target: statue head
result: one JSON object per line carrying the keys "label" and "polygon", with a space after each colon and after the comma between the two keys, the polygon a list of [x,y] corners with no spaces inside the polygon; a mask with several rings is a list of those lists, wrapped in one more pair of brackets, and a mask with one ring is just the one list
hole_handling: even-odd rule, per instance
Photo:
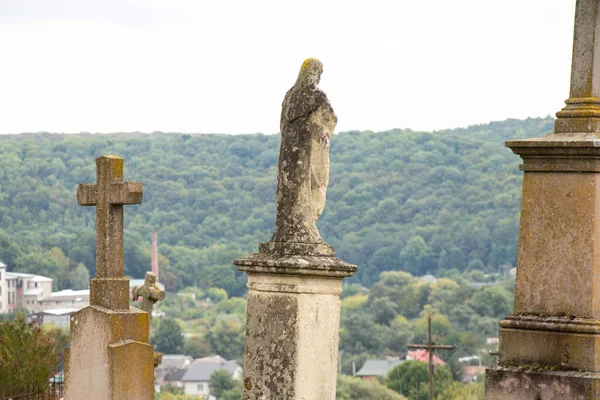
{"label": "statue head", "polygon": [[318,85],[323,69],[323,65],[318,59],[314,58],[307,58],[303,63],[300,70],[295,86],[314,86]]}

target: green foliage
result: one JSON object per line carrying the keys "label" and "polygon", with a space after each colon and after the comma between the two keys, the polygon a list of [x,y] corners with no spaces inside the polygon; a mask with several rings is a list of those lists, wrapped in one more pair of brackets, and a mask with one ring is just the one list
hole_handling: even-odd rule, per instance
{"label": "green foliage", "polygon": [[80,262],[77,267],[73,270],[70,281],[71,281],[71,288],[75,290],[86,289],[89,287],[89,282],[90,278],[88,269]]}
{"label": "green foliage", "polygon": [[[170,292],[189,286],[223,288],[231,297],[245,294],[245,276],[231,265],[231,260],[255,251],[257,243],[269,239],[274,226],[278,135],[196,135],[164,134],[59,135],[40,133],[0,136],[0,227],[0,258],[13,270],[41,273],[54,277],[60,289],[71,285],[80,262],[95,276],[94,238],[95,212],[93,207],[78,207],[75,198],[76,184],[95,181],[95,158],[103,154],[115,154],[125,158],[125,179],[144,182],[144,203],[140,206],[128,206],[125,215],[125,266],[127,275],[141,279],[150,264],[150,234],[154,229],[160,233],[161,279]],[[521,183],[518,158],[502,145],[505,140],[524,136],[535,137],[552,130],[552,118],[503,121],[461,129],[431,133],[397,129],[385,132],[349,132],[333,135],[331,146],[331,174],[327,205],[319,222],[319,231],[340,257],[361,267],[351,282],[368,287],[377,282],[382,271],[404,270],[420,276],[429,272],[437,276],[450,269],[490,272],[515,262]],[[56,255],[47,252],[58,247],[66,258],[67,266]],[[415,318],[419,305],[404,316]],[[419,290],[411,295],[422,301]],[[399,308],[411,307],[400,302]]]}
{"label": "green foliage", "polygon": [[157,352],[161,352],[167,354],[180,354],[184,348],[184,341],[182,329],[179,323],[174,318],[165,318],[160,321],[157,329],[151,338],[151,342],[155,347]]}
{"label": "green foliage", "polygon": [[219,315],[216,320],[215,324],[210,329],[206,335],[206,338],[211,345],[211,348],[218,354],[228,360],[235,359],[240,359],[243,357],[245,340],[245,325],[241,319],[234,313],[229,315]]}
{"label": "green foliage", "polygon": [[209,342],[205,338],[201,336],[192,336],[185,339],[184,350],[185,354],[193,358],[197,358],[208,357],[214,353]]}
{"label": "green foliage", "polygon": [[180,394],[175,394],[168,392],[162,392],[155,397],[156,400],[198,400],[197,396],[188,395]]}
{"label": "green foliage", "polygon": [[67,342],[67,336],[60,330],[56,329],[44,330],[34,324],[26,322],[24,314],[18,314],[13,322],[9,321],[0,322],[0,396],[44,392],[47,388],[49,379],[56,373],[61,361],[62,352]]}
{"label": "green foliage", "polygon": [[[389,371],[385,381],[388,388],[402,394],[406,394],[408,398],[415,398],[427,400],[429,391],[429,376],[427,363],[419,361],[405,361]],[[434,375],[434,395],[436,396],[444,391],[448,385],[452,383],[452,375],[450,371],[447,367],[435,366]]]}
{"label": "green foliage", "polygon": [[338,375],[337,379],[336,396],[336,400],[403,400],[406,398],[383,385],[377,380],[364,380],[354,377],[342,375]]}
{"label": "green foliage", "polygon": [[221,369],[217,369],[211,373],[209,381],[209,386],[211,395],[215,396],[217,399],[221,399],[224,392],[231,390],[235,388],[235,382],[231,374],[227,370]]}
{"label": "green foliage", "polygon": [[484,400],[484,387],[483,383],[474,383],[464,384],[457,382],[452,382],[437,398],[437,400]]}
{"label": "green foliage", "polygon": [[[471,275],[449,270],[446,277],[434,279],[419,279],[403,271],[388,271],[381,274],[380,281],[375,283],[367,292],[347,296],[342,300],[340,334],[340,349],[342,353],[342,372],[352,374],[352,362],[356,362],[357,371],[367,359],[379,359],[387,357],[399,357],[406,353],[406,343],[424,343],[427,339],[427,313],[433,313],[432,326],[433,339],[436,343],[459,345],[454,351],[437,351],[437,356],[447,361],[454,379],[461,380],[462,367],[457,358],[489,352],[483,347],[487,337],[497,337],[499,321],[510,313],[512,306],[511,279],[505,281],[497,274],[474,275],[477,280],[471,280]],[[482,286],[481,279],[487,281]]]}
{"label": "green foliage", "polygon": [[242,390],[240,386],[239,385],[234,388],[223,392],[220,397],[219,400],[240,400],[242,397]]}

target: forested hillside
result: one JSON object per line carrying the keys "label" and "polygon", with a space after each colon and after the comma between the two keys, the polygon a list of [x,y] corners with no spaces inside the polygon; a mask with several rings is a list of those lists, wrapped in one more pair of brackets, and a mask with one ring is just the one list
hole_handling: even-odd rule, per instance
{"label": "forested hillside", "polygon": [[[150,265],[150,235],[153,230],[159,231],[161,277],[171,291],[184,286],[220,287],[237,296],[245,291],[244,276],[235,272],[230,260],[256,250],[258,242],[268,240],[274,224],[278,135],[195,135],[170,133],[61,135],[44,133],[0,136],[0,258],[10,269],[52,275],[60,288],[86,285],[85,267],[94,275],[95,208],[76,205],[76,184],[95,181],[95,158],[106,153],[125,157],[125,180],[144,182],[144,204],[125,207],[125,269],[130,276],[141,278]],[[404,270],[416,276],[450,269],[496,271],[502,265],[515,265],[521,185],[520,159],[502,144],[508,139],[539,136],[552,130],[552,118],[507,121],[435,133],[395,130],[384,132],[344,132],[332,138],[330,182],[327,205],[318,224],[323,238],[336,248],[338,256],[360,267],[353,281],[369,286],[378,281],[381,271]]]}

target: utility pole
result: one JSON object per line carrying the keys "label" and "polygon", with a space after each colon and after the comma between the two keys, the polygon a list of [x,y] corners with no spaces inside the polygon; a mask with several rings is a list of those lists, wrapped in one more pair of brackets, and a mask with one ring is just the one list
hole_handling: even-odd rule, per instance
{"label": "utility pole", "polygon": [[431,322],[432,318],[432,313],[428,313],[428,340],[426,344],[407,344],[405,347],[415,349],[426,349],[428,353],[428,360],[429,382],[429,399],[434,400],[434,395],[433,384],[434,380],[433,361],[433,351],[437,349],[451,350],[456,349],[457,346],[453,345],[439,345],[434,342],[433,343],[432,334]]}

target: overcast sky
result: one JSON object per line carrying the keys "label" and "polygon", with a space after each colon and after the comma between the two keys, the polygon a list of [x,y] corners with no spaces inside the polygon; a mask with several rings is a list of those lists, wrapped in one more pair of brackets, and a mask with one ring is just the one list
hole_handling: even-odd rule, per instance
{"label": "overcast sky", "polygon": [[325,64],[320,87],[326,92],[339,119],[336,131],[405,128],[417,130],[437,130],[506,119],[545,116],[559,110],[568,96],[575,0],[306,0],[301,2],[280,0],[0,0],[0,134],[43,131],[58,132],[109,132],[278,133],[281,102],[286,91],[293,85],[303,59],[316,56]]}

